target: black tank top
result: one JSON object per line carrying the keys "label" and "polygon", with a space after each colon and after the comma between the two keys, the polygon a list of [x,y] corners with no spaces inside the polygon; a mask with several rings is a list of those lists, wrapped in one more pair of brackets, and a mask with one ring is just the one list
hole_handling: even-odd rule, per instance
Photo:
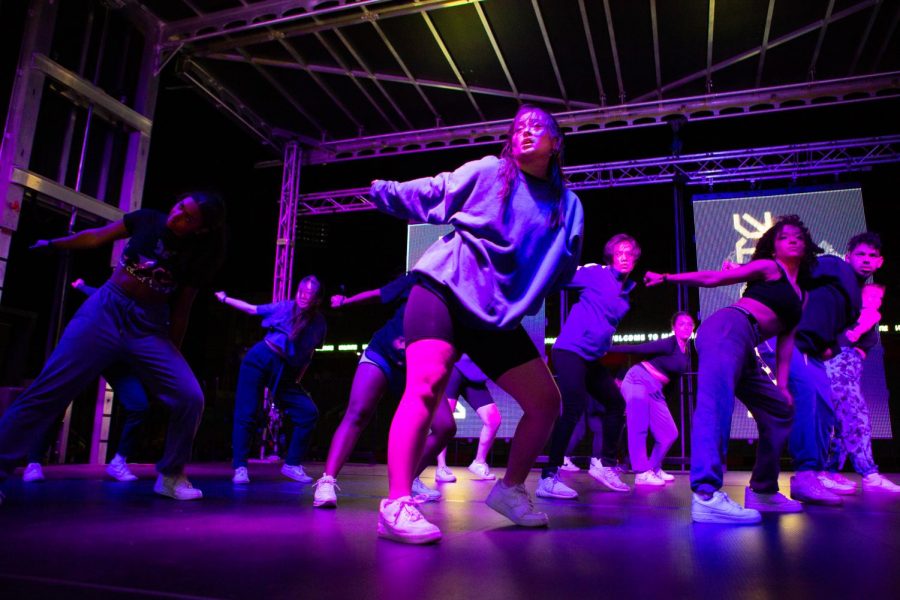
{"label": "black tank top", "polygon": [[782,266],[776,262],[781,272],[781,278],[772,281],[762,280],[753,281],[748,283],[742,297],[753,299],[763,304],[772,310],[788,331],[794,328],[799,322],[802,314],[803,300],[796,292]]}

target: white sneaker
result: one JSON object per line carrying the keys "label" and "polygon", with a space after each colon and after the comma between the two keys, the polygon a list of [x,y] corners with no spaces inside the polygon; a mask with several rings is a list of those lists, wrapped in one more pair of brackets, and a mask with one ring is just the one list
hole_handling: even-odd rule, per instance
{"label": "white sneaker", "polygon": [[578,492],[560,481],[558,472],[550,476],[541,479],[536,489],[535,495],[544,498],[569,499],[574,499],[578,497]]}
{"label": "white sneaker", "polygon": [[437,468],[435,472],[435,482],[442,483],[452,483],[457,481],[456,477],[452,470],[447,466],[443,466]]}
{"label": "white sneaker", "polygon": [[838,472],[826,472],[827,476],[832,479],[832,480],[845,485],[849,485],[855,488],[858,487],[857,482],[850,479]]}
{"label": "white sneaker", "polygon": [[747,509],[754,509],[760,512],[791,513],[802,512],[803,508],[801,503],[797,501],[789,499],[780,493],[758,493],[747,487],[745,491],[745,505]]}
{"label": "white sneaker", "polygon": [[474,461],[466,468],[480,480],[495,480],[497,476],[490,472],[487,463]]}
{"label": "white sneaker", "polygon": [[704,500],[696,494],[692,494],[691,516],[693,521],[699,523],[742,524],[753,524],[761,522],[761,515],[759,510],[744,508],[729,498],[726,493],[719,490],[715,492],[709,500]]}
{"label": "white sneaker", "polygon": [[43,473],[41,463],[28,463],[23,471],[22,480],[24,482],[36,482],[45,480],[45,477]]}
{"label": "white sneaker", "polygon": [[337,504],[336,491],[340,491],[335,478],[324,473],[323,475],[315,484],[315,488],[313,506],[323,508],[335,508]]}
{"label": "white sneaker", "polygon": [[863,491],[868,492],[881,492],[900,493],[900,487],[878,473],[876,472],[863,477]]}
{"label": "white sneaker", "polygon": [[281,473],[287,477],[304,484],[312,483],[314,479],[306,474],[302,466],[298,465],[292,465],[284,464],[281,469]]}
{"label": "white sneaker", "polygon": [[399,542],[413,544],[424,544],[439,541],[442,536],[440,529],[425,519],[417,507],[417,502],[408,496],[395,499],[383,499],[380,503],[378,530],[378,536]]}
{"label": "white sneaker", "polygon": [[235,469],[232,481],[235,484],[248,484],[250,480],[247,467],[239,467]]}
{"label": "white sneaker", "polygon": [[621,492],[626,492],[630,491],[630,487],[621,480],[616,470],[610,467],[604,467],[598,458],[595,464],[592,458],[592,465],[589,471],[589,475],[612,491]]}
{"label": "white sneaker", "polygon": [[526,527],[546,527],[549,522],[548,516],[542,512],[536,512],[533,505],[533,501],[523,484],[510,487],[505,486],[501,480],[496,483],[486,499],[486,504],[518,525]]}
{"label": "white sneaker", "polygon": [[675,476],[668,473],[661,469],[657,469],[655,472],[656,476],[663,480],[663,481],[667,483],[675,481]]}
{"label": "white sneaker", "polygon": [[815,472],[810,470],[798,472],[790,478],[790,492],[791,498],[805,503],[830,506],[840,506],[842,503],[842,499],[834,493],[824,488]]}
{"label": "white sneaker", "polygon": [[835,494],[842,495],[853,495],[856,490],[856,485],[844,483],[839,480],[830,473],[826,472],[820,472],[816,474],[819,481],[825,489]]}
{"label": "white sneaker", "polygon": [[113,478],[121,482],[127,482],[134,481],[138,479],[130,470],[127,465],[126,460],[117,453],[112,460],[106,465],[106,473]]}
{"label": "white sneaker", "polygon": [[173,476],[167,476],[159,474],[153,489],[155,493],[178,500],[194,500],[201,499],[203,495],[201,490],[194,488],[190,482],[184,474]]}
{"label": "white sneaker", "polygon": [[563,471],[576,472],[580,471],[581,469],[571,461],[571,457],[564,456],[563,463],[561,467],[560,467]]}
{"label": "white sneaker", "polygon": [[420,497],[424,498],[424,502],[437,502],[442,498],[441,491],[427,487],[418,477],[413,480],[411,488],[412,496],[416,498]]}
{"label": "white sneaker", "polygon": [[652,470],[648,470],[635,475],[635,485],[652,486],[660,487],[665,485],[666,482],[653,471]]}

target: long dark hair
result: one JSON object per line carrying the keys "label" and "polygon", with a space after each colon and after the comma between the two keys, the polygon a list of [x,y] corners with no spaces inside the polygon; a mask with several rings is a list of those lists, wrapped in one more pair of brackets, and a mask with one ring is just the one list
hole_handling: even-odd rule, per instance
{"label": "long dark hair", "polygon": [[210,191],[194,191],[177,195],[176,204],[188,197],[192,198],[197,204],[202,216],[202,228],[193,235],[192,252],[186,252],[183,260],[182,269],[190,275],[197,285],[205,285],[209,282],[224,260],[226,240],[225,221],[226,214],[224,201],[218,193]]}
{"label": "long dark hair", "polygon": [[315,294],[312,301],[304,308],[297,307],[296,302],[292,299],[293,307],[290,323],[290,340],[295,340],[309,323],[319,315],[322,296],[322,286],[318,279],[313,275],[308,275],[301,280],[298,284],[295,296],[299,294],[300,290],[304,285],[311,284],[315,289]]}
{"label": "long dark hair", "polygon": [[520,170],[512,155],[513,150],[512,146],[517,119],[526,112],[536,112],[542,115],[554,141],[555,149],[549,164],[549,182],[552,190],[557,199],[551,222],[552,226],[557,227],[562,221],[563,204],[562,200],[565,189],[562,170],[564,143],[564,135],[557,121],[549,112],[530,104],[521,105],[509,127],[507,140],[500,154],[502,161],[499,173],[499,177],[502,182],[499,198],[502,202],[507,202],[517,183]]}
{"label": "long dark hair", "polygon": [[750,260],[770,259],[775,260],[775,241],[779,233],[788,225],[796,227],[802,231],[804,242],[804,256],[801,262],[798,280],[806,281],[810,275],[817,262],[817,255],[823,253],[823,249],[814,242],[808,229],[797,214],[777,216],[775,224],[764,233],[759,240]]}

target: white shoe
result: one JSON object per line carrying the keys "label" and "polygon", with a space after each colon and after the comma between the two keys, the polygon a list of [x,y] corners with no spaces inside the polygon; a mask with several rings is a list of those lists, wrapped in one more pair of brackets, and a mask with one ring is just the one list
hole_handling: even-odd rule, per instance
{"label": "white shoe", "polygon": [[194,488],[190,482],[184,474],[173,476],[167,476],[159,474],[153,489],[155,493],[178,500],[196,500],[201,499],[203,495],[201,490]]}
{"label": "white shoe", "polygon": [[761,513],[757,510],[742,507],[731,499],[723,491],[716,491],[709,500],[704,500],[695,493],[692,498],[691,515],[693,521],[699,523],[738,524],[753,524],[761,522]]}
{"label": "white shoe", "polygon": [[837,495],[831,491],[827,490],[820,482],[816,472],[809,470],[798,472],[790,478],[790,492],[791,498],[805,503],[832,506],[840,506],[843,500]]}
{"label": "white shoe", "polygon": [[413,480],[411,488],[412,496],[415,498],[423,497],[424,502],[434,502],[439,501],[442,497],[441,491],[427,487],[418,477]]}
{"label": "white shoe", "polygon": [[435,472],[435,482],[442,483],[452,483],[457,481],[456,477],[452,470],[447,466],[443,466],[437,468]]}
{"label": "white shoe", "polygon": [[665,485],[666,482],[653,471],[650,470],[635,474],[635,485],[652,486],[660,487]]}
{"label": "white shoe", "polygon": [[900,487],[878,473],[876,472],[863,477],[863,492],[881,492],[900,493]]}
{"label": "white shoe", "polygon": [[41,463],[28,463],[23,471],[22,480],[24,482],[36,482],[45,480],[45,477],[43,473]]}
{"label": "white shoe", "polygon": [[745,491],[745,507],[748,509],[754,509],[760,512],[789,513],[803,512],[802,504],[798,501],[789,499],[782,494],[777,492],[773,493],[758,493],[754,491],[748,486]]}
{"label": "white shoe", "polygon": [[247,467],[239,467],[235,469],[233,477],[232,482],[236,484],[248,484],[250,480]]}
{"label": "white shoe", "polygon": [[[830,473],[822,471],[816,474],[819,481],[826,490],[838,495],[853,495],[856,490],[856,483],[844,483]],[[847,479],[842,477],[842,479]]]}
{"label": "white shoe", "polygon": [[497,476],[490,472],[487,463],[474,461],[466,468],[480,480],[495,480]]}
{"label": "white shoe", "polygon": [[313,478],[306,474],[302,466],[298,465],[292,465],[284,464],[281,469],[281,473],[287,477],[304,484],[313,483]]}
{"label": "white shoe", "polygon": [[560,468],[562,471],[577,472],[581,470],[580,468],[571,461],[571,457],[565,456],[564,457],[563,463]]}
{"label": "white shoe", "polygon": [[425,519],[417,507],[417,502],[408,496],[395,499],[383,499],[380,503],[378,530],[378,535],[401,543],[424,544],[439,541],[442,536],[440,529]]}
{"label": "white shoe", "polygon": [[138,479],[130,470],[127,465],[125,458],[124,458],[117,453],[112,460],[106,465],[106,473],[113,478],[121,482],[127,482],[134,481]]}
{"label": "white shoe", "polygon": [[571,488],[559,480],[559,472],[541,479],[536,489],[535,495],[544,498],[569,499],[574,499],[578,497],[578,492]]}
{"label": "white shoe", "polygon": [[533,505],[533,501],[523,484],[510,487],[505,486],[501,480],[496,483],[486,499],[486,504],[518,525],[526,527],[546,527],[549,522],[548,516],[542,512],[536,512]]}
{"label": "white shoe", "polygon": [[657,469],[655,472],[656,476],[660,478],[667,483],[675,481],[675,476],[668,473],[661,469]]}
{"label": "white shoe", "polygon": [[335,508],[337,504],[336,491],[340,491],[335,478],[324,474],[315,484],[315,488],[313,506],[321,508]]}
{"label": "white shoe", "polygon": [[621,492],[626,492],[630,491],[630,487],[621,480],[616,470],[610,467],[604,467],[600,459],[596,459],[596,464],[592,458],[592,465],[589,471],[589,475],[612,491]]}

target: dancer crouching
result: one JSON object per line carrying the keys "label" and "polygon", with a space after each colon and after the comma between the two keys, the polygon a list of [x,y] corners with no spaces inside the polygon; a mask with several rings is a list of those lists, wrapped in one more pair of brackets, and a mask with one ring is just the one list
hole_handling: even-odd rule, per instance
{"label": "dancer crouching", "polygon": [[[736,303],[715,312],[701,324],[695,341],[699,359],[697,403],[692,422],[691,487],[694,492],[691,510],[692,520],[705,523],[758,523],[761,519],[760,512],[799,512],[801,504],[778,493],[780,457],[790,434],[794,408],[788,388],[789,369],[796,328],[800,320],[806,294],[804,289],[819,249],[813,242],[808,230],[796,214],[780,218],[760,239],[750,262],[728,270],[661,274],[646,272],[645,282],[648,287],[668,282],[705,287],[712,287],[748,282],[743,295]],[[756,462],[745,496],[746,509],[733,501],[722,490],[725,433],[730,427],[735,395],[751,410],[759,431]],[[764,374],[754,348],[764,340],[777,335],[775,384]]]}
{"label": "dancer crouching", "polygon": [[412,289],[404,318],[407,365],[407,385],[390,429],[388,455],[389,497],[380,503],[378,535],[405,543],[427,543],[440,539],[441,531],[422,516],[409,492],[434,412],[444,400],[443,392],[458,355],[466,352],[485,374],[520,403],[524,412],[512,442],[507,471],[488,496],[486,504],[521,526],[547,526],[547,514],[536,512],[523,483],[547,439],[560,407],[560,395],[547,367],[520,323],[523,316],[537,312],[546,295],[566,282],[577,264],[583,227],[583,213],[579,199],[564,186],[561,169],[562,132],[552,115],[536,107],[523,106],[517,113],[509,132],[509,139],[499,158],[491,156],[466,164],[451,173],[406,182],[374,181],[370,193],[377,207],[396,216],[424,222],[453,224],[454,231],[432,244],[414,268],[423,280]]}
{"label": "dancer crouching", "polygon": [[152,396],[159,399],[171,410],[163,458],[156,465],[159,475],[153,491],[182,501],[202,498],[201,490],[194,488],[183,473],[203,411],[203,393],[193,373],[178,349],[198,287],[207,282],[221,260],[224,243],[224,205],[215,194],[196,192],[183,195],[168,214],[148,209],[137,210],[106,226],[85,230],[63,238],[38,241],[33,248],[91,249],[130,237],[117,267],[108,281],[79,308],[35,381],[26,389],[0,419],[0,480],[5,479],[76,395],[114,363],[126,363]]}
{"label": "dancer crouching", "polygon": [[250,442],[263,389],[267,387],[293,424],[293,430],[281,474],[305,484],[313,482],[300,464],[307,447],[309,438],[318,418],[318,410],[309,395],[299,383],[309,364],[315,351],[324,341],[326,330],[325,320],[319,310],[322,293],[318,278],[310,275],[301,280],[294,299],[255,306],[239,299],[229,297],[222,291],[215,293],[219,301],[245,313],[264,317],[262,325],[268,329],[266,337],[247,352],[241,364],[235,399],[233,434],[233,483],[246,485],[250,481],[247,468]]}

